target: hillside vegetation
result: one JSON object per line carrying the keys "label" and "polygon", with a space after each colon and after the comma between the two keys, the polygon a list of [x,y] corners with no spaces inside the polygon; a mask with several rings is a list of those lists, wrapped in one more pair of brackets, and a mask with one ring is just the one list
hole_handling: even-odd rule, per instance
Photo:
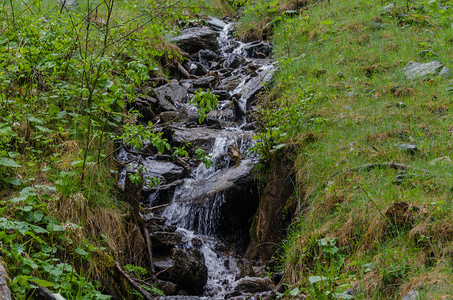
{"label": "hillside vegetation", "polygon": [[[294,195],[299,209],[279,254],[284,272],[283,282],[290,285],[285,296],[306,295],[311,299],[355,298],[362,299],[400,299],[411,291],[419,294],[420,299],[449,299],[453,296],[452,274],[453,238],[452,190],[453,178],[452,146],[452,110],[453,83],[447,70],[418,78],[403,71],[410,61],[425,63],[437,60],[449,68],[453,68],[453,7],[449,1],[398,1],[392,5],[389,1],[334,0],[305,3],[298,11],[283,11],[291,3],[257,2],[246,10],[243,18],[250,27],[251,21],[263,30],[272,25],[272,39],[280,68],[269,95],[264,97],[262,115],[267,125],[261,149],[264,153],[286,146],[296,151],[295,171],[298,177]],[[268,21],[264,26],[257,12],[264,7],[275,9],[264,14]],[[247,37],[247,28],[242,26],[242,36]]]}

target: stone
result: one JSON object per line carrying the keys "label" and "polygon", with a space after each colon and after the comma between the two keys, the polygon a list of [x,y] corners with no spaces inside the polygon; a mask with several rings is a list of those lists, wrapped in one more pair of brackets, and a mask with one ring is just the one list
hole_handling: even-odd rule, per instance
{"label": "stone", "polygon": [[246,108],[250,107],[255,98],[256,94],[263,89],[265,84],[271,81],[273,77],[273,73],[274,67],[270,65],[269,69],[263,69],[258,72],[258,76],[254,77],[244,84],[240,92],[241,98],[246,104]]}
{"label": "stone", "polygon": [[198,52],[198,58],[199,62],[205,66],[207,68],[211,67],[210,66],[209,62],[211,62],[219,59],[219,55],[213,51],[211,50],[205,49],[203,49]]}
{"label": "stone", "polygon": [[155,232],[151,234],[151,239],[153,247],[160,248],[164,247],[166,248],[170,248],[174,247],[180,243],[181,243],[182,239],[182,235],[178,233],[172,232]]}
{"label": "stone", "polygon": [[180,85],[177,81],[172,81],[172,82],[158,88],[154,90],[158,97],[159,102],[162,107],[165,103],[169,103],[171,107],[163,107],[166,111],[171,110],[176,110],[174,103],[186,103],[189,99],[188,93],[184,87]]}
{"label": "stone", "polygon": [[198,76],[203,76],[207,74],[208,72],[208,70],[205,65],[199,62],[190,61],[190,62],[185,63],[184,66],[188,71],[190,74]]}
{"label": "stone", "polygon": [[420,63],[412,61],[408,62],[408,64],[402,70],[407,79],[412,80],[422,78],[426,78],[430,76],[440,75],[442,71],[442,76],[447,76],[449,72],[448,68],[445,68],[441,62],[436,60],[426,63]]}
{"label": "stone", "polygon": [[224,67],[227,68],[236,68],[243,64],[245,62],[245,58],[243,56],[236,54],[229,54],[226,59],[224,63]]}
{"label": "stone", "polygon": [[252,58],[265,58],[270,56],[272,50],[272,46],[268,43],[263,41],[256,41],[258,42],[253,42],[245,45],[243,49],[243,52],[245,56]]}
{"label": "stone", "polygon": [[434,165],[439,164],[444,165],[446,163],[450,163],[451,161],[450,157],[448,156],[445,156],[441,157],[434,159],[431,161],[430,160],[430,165]]}
{"label": "stone", "polygon": [[245,277],[235,282],[234,292],[247,293],[258,293],[272,290],[273,286],[272,282],[267,278],[249,277]]}
{"label": "stone", "polygon": [[241,78],[238,76],[229,76],[229,77],[222,79],[219,86],[218,87],[219,90],[223,90],[232,91],[242,82],[242,78]]}
{"label": "stone", "polygon": [[359,295],[361,292],[361,290],[356,288],[351,288],[343,292],[338,295],[340,299],[347,299],[356,298],[355,296]]}
{"label": "stone", "polygon": [[197,249],[191,249],[185,250],[174,248],[172,251],[172,258],[174,265],[166,271],[162,273],[162,277],[166,280],[177,284],[179,290],[185,290],[193,295],[201,295],[204,287],[207,281],[208,273],[203,254]]}
{"label": "stone", "polygon": [[404,152],[408,153],[409,154],[414,154],[418,152],[419,150],[417,146],[418,145],[403,143],[401,144],[395,144],[395,146]]}
{"label": "stone", "polygon": [[210,27],[217,31],[223,31],[224,27],[228,24],[223,21],[217,18],[213,17],[208,17],[207,23],[208,23]]}
{"label": "stone", "polygon": [[414,290],[411,290],[410,292],[400,299],[403,300],[416,300],[423,299],[420,296],[419,292]]}
{"label": "stone", "polygon": [[171,282],[167,281],[160,280],[156,280],[153,284],[155,287],[164,292],[165,295],[173,295],[176,293],[177,289],[177,285]]}
{"label": "stone", "polygon": [[[144,189],[145,191],[149,190],[148,183],[149,185],[150,178],[154,177],[159,179],[162,185],[176,180],[182,178],[186,175],[184,168],[172,162],[156,160],[149,156],[140,163],[146,168],[142,171],[142,175],[144,180]],[[147,147],[143,150],[146,151]]]}
{"label": "stone", "polygon": [[172,39],[180,48],[190,53],[195,53],[203,49],[213,50],[217,50],[219,46],[218,44],[217,37],[218,33],[209,27],[205,26],[201,27],[193,27],[182,30],[181,35]]}
{"label": "stone", "polygon": [[451,72],[448,67],[443,67],[438,75],[440,77],[444,77],[442,78],[449,79],[451,76]]}
{"label": "stone", "polygon": [[390,3],[390,4],[382,8],[383,11],[388,13],[389,12],[395,8],[396,6],[396,4],[394,3]]}
{"label": "stone", "polygon": [[216,81],[216,77],[214,76],[207,76],[198,79],[193,82],[193,88],[197,89],[200,88],[210,88],[212,89],[215,85]]}
{"label": "stone", "polygon": [[218,89],[210,91],[213,92],[211,93],[218,96],[219,101],[226,100],[230,100],[232,96],[231,95],[228,91],[219,89]]}

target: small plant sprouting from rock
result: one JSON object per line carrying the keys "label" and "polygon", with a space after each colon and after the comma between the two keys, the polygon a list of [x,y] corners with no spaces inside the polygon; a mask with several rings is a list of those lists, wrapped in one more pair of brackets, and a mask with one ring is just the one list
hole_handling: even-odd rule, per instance
{"label": "small plant sprouting from rock", "polygon": [[208,170],[212,165],[212,163],[211,156],[206,154],[206,151],[200,148],[197,148],[195,152],[196,155],[198,160],[200,160],[206,167]]}
{"label": "small plant sprouting from rock", "polygon": [[204,122],[206,120],[208,120],[208,116],[207,116],[210,111],[214,110],[216,106],[218,103],[218,96],[211,93],[209,89],[206,90],[208,91],[203,91],[201,88],[197,91],[196,91],[194,96],[190,103],[196,107],[198,108],[199,122],[200,124]]}

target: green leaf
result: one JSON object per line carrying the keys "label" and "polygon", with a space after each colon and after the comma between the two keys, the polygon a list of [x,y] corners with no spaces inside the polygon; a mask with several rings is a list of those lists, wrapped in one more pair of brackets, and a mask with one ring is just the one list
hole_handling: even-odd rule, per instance
{"label": "green leaf", "polygon": [[29,280],[33,282],[34,282],[38,285],[42,287],[49,287],[53,286],[51,282],[44,280],[36,278],[32,278],[32,279]]}
{"label": "green leaf", "polygon": [[0,158],[0,166],[3,166],[15,168],[21,167],[20,166],[17,162],[12,159],[2,157],[4,158]]}
{"label": "green leaf", "polygon": [[22,184],[21,180],[16,177],[9,177],[4,179],[2,179],[6,182],[13,185],[20,186]]}

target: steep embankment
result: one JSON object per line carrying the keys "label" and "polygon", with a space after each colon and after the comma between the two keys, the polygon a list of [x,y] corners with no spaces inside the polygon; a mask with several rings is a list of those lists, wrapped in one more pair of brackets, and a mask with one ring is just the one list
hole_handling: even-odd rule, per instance
{"label": "steep embankment", "polygon": [[263,114],[268,129],[260,149],[265,155],[269,149],[281,148],[280,144],[295,145],[298,150],[296,162],[298,212],[280,253],[285,282],[294,286],[286,295],[306,294],[312,299],[348,298],[387,299],[402,298],[410,292],[428,298],[438,299],[453,292],[452,279],[453,230],[452,217],[452,118],[450,113],[453,85],[448,68],[453,68],[452,9],[446,1],[424,1],[391,3],[383,1],[320,1],[292,17],[287,13],[273,18],[273,42],[275,46],[275,58],[279,60],[280,66],[269,101]]}

